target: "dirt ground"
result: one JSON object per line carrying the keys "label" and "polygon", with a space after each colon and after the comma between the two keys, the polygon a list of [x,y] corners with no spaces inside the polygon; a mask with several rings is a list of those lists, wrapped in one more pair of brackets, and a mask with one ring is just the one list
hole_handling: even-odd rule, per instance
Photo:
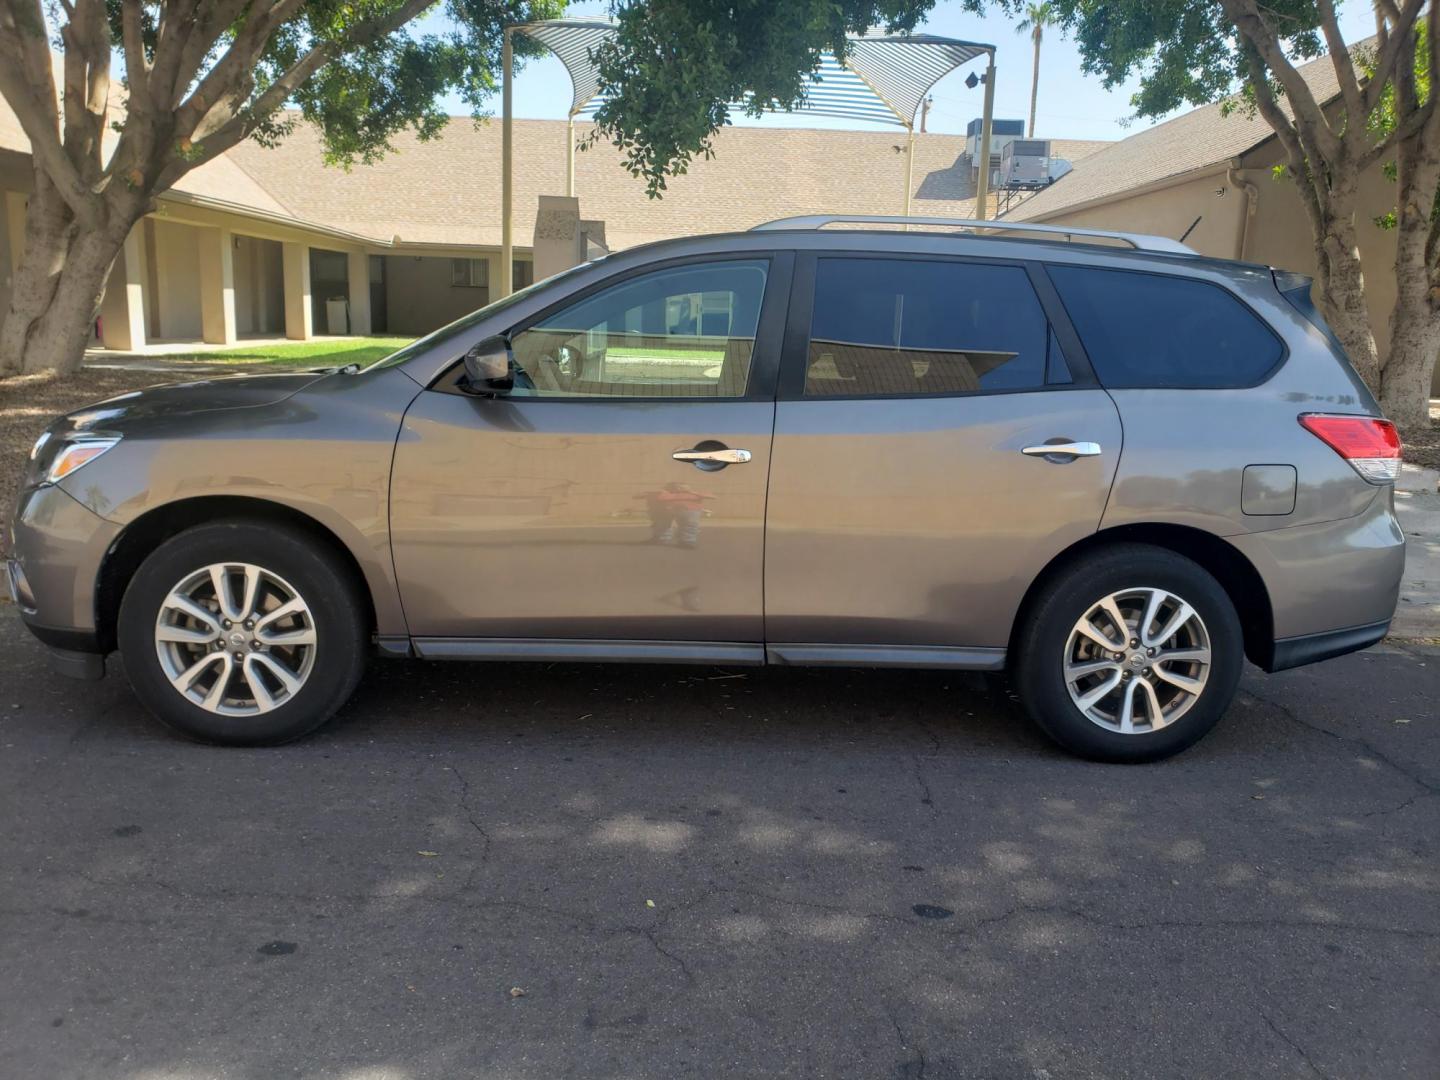
{"label": "dirt ground", "polygon": [[[1432,420],[1431,428],[1428,434],[1418,436],[1412,433],[1405,439],[1404,458],[1408,463],[1432,469],[1440,469],[1440,419]],[[1440,407],[1432,403],[1432,416],[1440,417]]]}

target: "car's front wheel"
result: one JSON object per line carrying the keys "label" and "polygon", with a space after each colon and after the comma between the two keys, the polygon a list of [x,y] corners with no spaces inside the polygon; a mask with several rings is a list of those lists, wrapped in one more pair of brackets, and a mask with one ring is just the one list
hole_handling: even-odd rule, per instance
{"label": "car's front wheel", "polygon": [[1232,602],[1220,583],[1197,563],[1172,551],[1147,545],[1125,544],[1087,554],[1064,569],[1038,597],[1021,632],[1015,673],[1016,689],[1031,718],[1058,743],[1077,754],[1099,760],[1121,762],[1151,761],[1178,753],[1205,735],[1218,721],[1234,697],[1243,662],[1243,633]]}
{"label": "car's front wheel", "polygon": [[118,641],[129,677],[138,696],[162,722],[193,739],[231,745],[265,745],[285,742],[309,733],[330,717],[350,695],[364,667],[366,622],[353,585],[315,541],[300,531],[243,521],[224,521],[191,528],[165,541],[142,563],[126,589],[119,614]]}

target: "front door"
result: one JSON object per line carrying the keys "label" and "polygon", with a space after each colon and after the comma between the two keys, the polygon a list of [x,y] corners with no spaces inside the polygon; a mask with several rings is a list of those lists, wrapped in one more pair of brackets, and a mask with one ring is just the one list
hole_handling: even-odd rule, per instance
{"label": "front door", "polygon": [[[999,664],[1023,593],[1052,557],[1097,529],[1122,447],[1116,406],[1079,363],[1071,368],[1059,338],[1071,338],[1067,324],[1053,331],[1039,294],[1053,295],[1043,274],[1020,263],[934,258],[878,258],[859,256],[804,259],[797,267],[797,299],[781,382],[770,483],[766,569],[766,635],[776,659],[916,662]],[[848,651],[793,646],[851,645]]]}
{"label": "front door", "polygon": [[[406,415],[397,447],[391,502],[393,546],[408,626],[416,639],[448,639],[460,652],[491,647],[457,639],[520,639],[519,652],[546,642],[599,642],[597,654],[682,658],[663,643],[758,643],[762,640],[764,513],[774,416],[774,384],[790,258],[748,257],[673,264],[607,283],[511,331],[515,385],[505,397],[466,395],[448,379],[420,395]],[[447,647],[433,640],[421,651],[443,656]],[[604,645],[631,641],[633,650]]]}

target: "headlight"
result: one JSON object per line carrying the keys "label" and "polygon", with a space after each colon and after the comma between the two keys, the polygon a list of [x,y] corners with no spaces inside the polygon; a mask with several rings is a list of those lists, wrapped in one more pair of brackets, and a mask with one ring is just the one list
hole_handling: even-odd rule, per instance
{"label": "headlight", "polygon": [[53,432],[47,432],[39,438],[32,448],[25,472],[24,486],[29,487],[58,482],[120,443],[119,435],[57,435]]}

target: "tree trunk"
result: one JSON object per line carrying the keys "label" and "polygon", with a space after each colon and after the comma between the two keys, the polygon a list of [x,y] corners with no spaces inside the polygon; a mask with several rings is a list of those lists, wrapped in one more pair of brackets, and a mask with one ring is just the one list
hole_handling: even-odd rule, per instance
{"label": "tree trunk", "polygon": [[133,222],[139,218],[139,200],[125,200],[135,204],[105,215],[100,226],[83,229],[51,183],[37,169],[35,190],[30,198],[22,259],[14,281],[10,304],[0,328],[0,375],[51,370],[67,374],[79,369],[109,273]]}
{"label": "tree trunk", "polygon": [[1038,83],[1040,71],[1041,38],[1038,26],[1034,36],[1034,53],[1032,73],[1032,87],[1027,138],[1033,139],[1035,134],[1036,113],[1038,94]]}
{"label": "tree trunk", "polygon": [[1327,321],[1344,347],[1352,364],[1369,387],[1378,394],[1380,389],[1380,368],[1378,350],[1371,324],[1364,276],[1352,214],[1332,207],[1317,249],[1320,266],[1319,278],[1322,304]]}
{"label": "tree trunk", "polygon": [[1440,350],[1440,316],[1423,300],[1418,304],[1398,301],[1391,320],[1392,337],[1388,359],[1383,370],[1379,400],[1386,415],[1405,433],[1427,431],[1430,422],[1429,407],[1433,375]]}

